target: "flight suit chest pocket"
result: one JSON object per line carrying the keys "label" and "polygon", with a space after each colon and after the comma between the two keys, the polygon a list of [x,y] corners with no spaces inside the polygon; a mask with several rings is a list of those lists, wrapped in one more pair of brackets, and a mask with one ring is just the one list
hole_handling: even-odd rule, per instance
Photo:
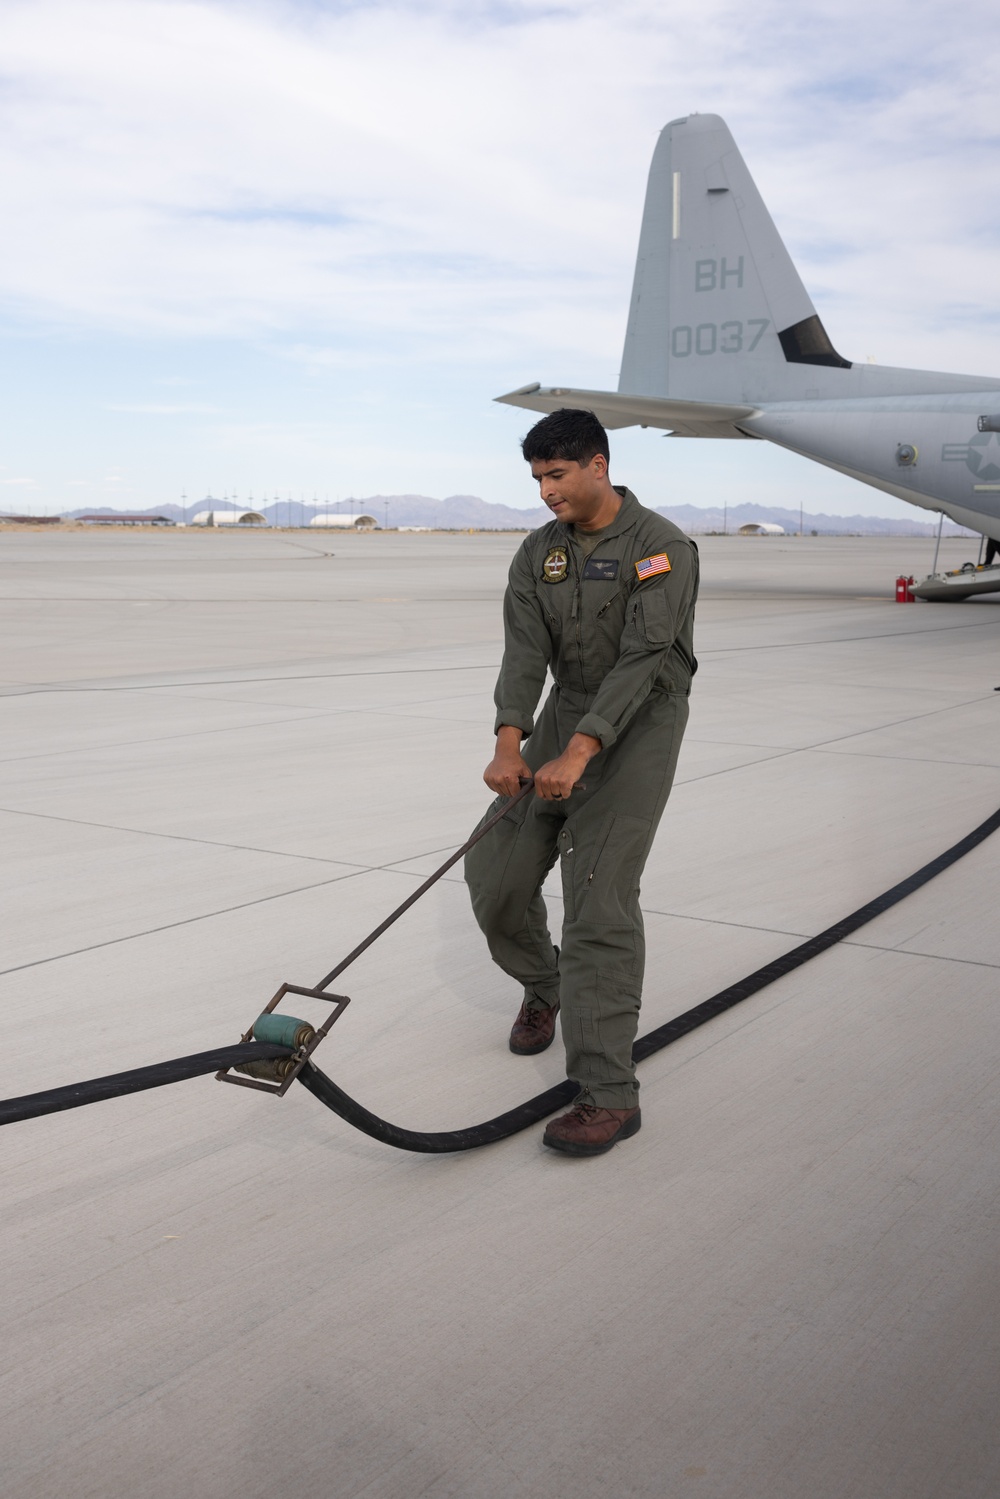
{"label": "flight suit chest pocket", "polygon": [[646,644],[651,647],[663,646],[669,643],[672,637],[672,621],[664,584],[659,582],[655,587],[638,593],[635,597],[635,624],[638,632]]}
{"label": "flight suit chest pocket", "polygon": [[557,640],[566,632],[572,604],[573,592],[572,586],[560,587],[556,586],[540,585],[537,591],[542,613],[552,637]]}

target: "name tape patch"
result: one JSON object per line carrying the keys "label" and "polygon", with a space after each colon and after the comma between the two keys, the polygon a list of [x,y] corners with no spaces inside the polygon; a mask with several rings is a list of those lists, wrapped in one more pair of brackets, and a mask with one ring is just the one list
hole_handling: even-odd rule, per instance
{"label": "name tape patch", "polygon": [[613,558],[589,558],[586,563],[582,575],[584,579],[608,581],[616,580],[619,575],[619,559]]}
{"label": "name tape patch", "polygon": [[671,568],[668,557],[666,553],[661,553],[634,563],[638,579],[641,581],[656,574],[669,572]]}

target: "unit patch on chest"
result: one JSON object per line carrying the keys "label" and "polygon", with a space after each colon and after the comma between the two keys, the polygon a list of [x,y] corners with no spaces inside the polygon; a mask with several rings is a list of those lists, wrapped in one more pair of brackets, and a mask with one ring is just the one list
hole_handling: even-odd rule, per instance
{"label": "unit patch on chest", "polygon": [[614,581],[619,577],[619,559],[613,558],[596,558],[592,557],[587,560],[582,575],[584,580],[591,580]]}
{"label": "unit patch on chest", "polygon": [[553,584],[563,581],[567,575],[568,565],[568,553],[564,547],[555,547],[548,552],[543,562],[542,575],[544,581]]}

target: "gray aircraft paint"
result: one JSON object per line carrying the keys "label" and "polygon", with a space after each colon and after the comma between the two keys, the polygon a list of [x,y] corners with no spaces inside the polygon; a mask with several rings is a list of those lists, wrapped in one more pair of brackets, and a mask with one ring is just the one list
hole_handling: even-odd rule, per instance
{"label": "gray aircraft paint", "polygon": [[922,508],[945,513],[958,523],[986,533],[1000,534],[1000,434],[978,431],[978,417],[1000,414],[1000,379],[851,363],[835,350],[725,123],[716,115],[693,115],[664,127],[655,150],[649,175],[618,392],[531,385],[497,399],[543,413],[566,406],[591,408],[610,427],[641,425],[663,428],[677,437],[764,438]]}

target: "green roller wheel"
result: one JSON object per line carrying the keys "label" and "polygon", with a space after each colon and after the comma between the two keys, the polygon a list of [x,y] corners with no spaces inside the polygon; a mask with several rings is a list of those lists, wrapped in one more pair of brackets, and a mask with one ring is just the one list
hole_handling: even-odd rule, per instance
{"label": "green roller wheel", "polygon": [[255,1040],[264,1043],[287,1046],[294,1049],[308,1043],[315,1033],[313,1027],[306,1022],[296,1017],[275,1013],[265,1013],[260,1015],[254,1024],[252,1033]]}

